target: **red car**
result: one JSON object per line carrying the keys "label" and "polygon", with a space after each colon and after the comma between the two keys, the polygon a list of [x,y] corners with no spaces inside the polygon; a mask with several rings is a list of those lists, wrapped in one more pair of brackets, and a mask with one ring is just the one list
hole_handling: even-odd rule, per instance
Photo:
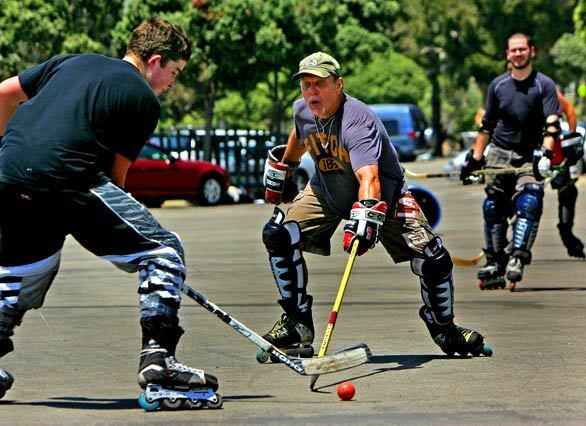
{"label": "red car", "polygon": [[219,204],[223,198],[230,184],[230,179],[228,171],[221,167],[205,161],[185,160],[173,158],[157,146],[147,143],[141,151],[137,159],[129,168],[126,180],[126,190],[148,207],[160,207],[165,200],[172,199],[184,199],[195,204],[210,206]]}

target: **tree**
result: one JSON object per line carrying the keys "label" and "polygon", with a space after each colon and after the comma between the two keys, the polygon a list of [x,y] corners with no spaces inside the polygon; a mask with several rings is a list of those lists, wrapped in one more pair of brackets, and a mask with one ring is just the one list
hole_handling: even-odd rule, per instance
{"label": "tree", "polygon": [[119,19],[123,0],[56,0],[52,2],[37,0],[3,0],[0,10],[0,77],[5,78],[59,54],[92,52],[110,54],[114,52],[110,37],[110,30]]}
{"label": "tree", "polygon": [[430,91],[430,86],[424,70],[412,60],[401,54],[388,49],[385,53],[374,55],[372,59],[360,69],[355,69],[355,73],[345,79],[345,91],[351,94],[355,94],[366,103],[408,103],[419,104],[426,93]]}

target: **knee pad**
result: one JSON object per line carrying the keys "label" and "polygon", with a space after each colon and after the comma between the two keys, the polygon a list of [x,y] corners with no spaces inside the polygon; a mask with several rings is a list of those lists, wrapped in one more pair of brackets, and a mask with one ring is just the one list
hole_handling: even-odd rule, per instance
{"label": "knee pad", "polygon": [[450,256],[448,252],[445,248],[440,238],[436,236],[428,242],[423,251],[423,257],[416,257],[411,260],[411,270],[417,275],[425,279],[430,280],[443,281],[446,277],[450,276],[453,268],[453,264]]}
{"label": "knee pad", "polygon": [[515,203],[516,213],[516,219],[513,231],[513,249],[511,255],[517,257],[522,258],[525,265],[531,263],[531,255],[530,251],[535,241],[539,225],[539,220],[542,213],[544,191],[542,185],[534,184],[528,184],[524,186],[523,190],[518,196]]}
{"label": "knee pad", "polygon": [[288,254],[292,248],[298,246],[301,236],[300,229],[298,223],[294,221],[284,223],[284,212],[278,208],[275,208],[272,217],[265,225],[262,232],[262,238],[269,255],[277,255],[284,256]]}
{"label": "knee pad", "polygon": [[306,298],[307,272],[305,263],[299,247],[301,236],[300,228],[298,223],[294,221],[284,222],[284,213],[279,209],[275,207],[272,218],[265,224],[263,231],[263,242],[268,251],[270,266],[274,276],[279,292],[284,300],[288,300],[295,299],[299,308],[305,302]]}
{"label": "knee pad", "polygon": [[505,198],[503,193],[493,188],[486,188],[485,190],[487,197],[483,203],[483,213],[485,221],[489,224],[500,223],[506,220],[509,214],[508,202]]}
{"label": "knee pad", "polygon": [[140,322],[142,330],[142,339],[143,347],[152,344],[152,340],[165,349],[169,352],[169,355],[174,355],[180,337],[184,334],[184,330],[178,325],[179,321],[177,316],[147,316],[141,318]]}
{"label": "knee pad", "polygon": [[411,260],[411,268],[414,273],[420,277],[421,291],[422,298],[426,306],[430,308],[435,318],[441,323],[450,322],[453,318],[453,287],[452,272],[453,264],[450,255],[443,245],[441,239],[437,236],[428,242],[423,252],[423,257],[416,257]]}
{"label": "knee pad", "polygon": [[569,184],[560,189],[558,193],[558,206],[559,220],[560,224],[565,224],[572,225],[573,223],[575,212],[575,207],[578,194],[577,187],[573,184]]}
{"label": "knee pad", "polygon": [[4,339],[0,340],[0,358],[13,351],[14,350],[14,346],[12,341],[9,337]]}
{"label": "knee pad", "polygon": [[518,218],[525,218],[529,220],[536,221],[540,219],[542,213],[544,192],[543,186],[537,184],[532,183],[524,185],[524,186],[520,194],[517,196],[515,204],[515,213]]}
{"label": "knee pad", "polygon": [[486,188],[487,197],[483,202],[484,228],[484,233],[486,245],[486,250],[490,251],[494,253],[499,253],[503,251],[508,243],[507,238],[508,223],[507,219],[508,213],[507,203],[502,193],[492,188]]}

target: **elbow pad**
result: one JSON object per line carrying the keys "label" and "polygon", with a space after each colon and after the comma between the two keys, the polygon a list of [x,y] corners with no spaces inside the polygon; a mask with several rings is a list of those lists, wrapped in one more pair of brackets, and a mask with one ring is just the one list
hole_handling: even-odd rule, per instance
{"label": "elbow pad", "polygon": [[496,126],[496,122],[494,121],[490,121],[485,118],[482,118],[482,123],[478,130],[478,131],[486,134],[490,136],[492,136],[494,129]]}
{"label": "elbow pad", "polygon": [[556,142],[561,134],[561,127],[560,123],[559,116],[555,114],[546,117],[544,136],[548,136],[552,137]]}

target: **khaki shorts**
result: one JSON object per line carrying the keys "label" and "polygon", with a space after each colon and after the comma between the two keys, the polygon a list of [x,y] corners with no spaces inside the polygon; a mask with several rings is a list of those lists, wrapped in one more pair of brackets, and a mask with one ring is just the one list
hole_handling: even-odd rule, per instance
{"label": "khaki shorts", "polygon": [[[525,185],[531,183],[543,185],[543,183],[536,180],[532,172],[522,172],[513,174],[492,175],[486,177],[486,184],[487,188],[491,188],[500,193],[506,198],[510,199],[522,192]],[[528,159],[512,151],[503,149],[490,144],[486,157],[486,168],[493,168],[528,167],[532,167],[532,161],[528,161]]]}
{"label": "khaki shorts", "polygon": [[[403,262],[411,259],[416,255],[422,253],[426,245],[434,235],[421,209],[409,191],[404,191],[391,212],[387,212],[387,217],[379,236],[380,241],[396,263]],[[301,250],[325,256],[330,255],[330,240],[342,219],[328,208],[323,198],[315,194],[309,183],[294,200],[291,206],[287,211],[285,221],[295,221],[299,224],[301,231]]]}

